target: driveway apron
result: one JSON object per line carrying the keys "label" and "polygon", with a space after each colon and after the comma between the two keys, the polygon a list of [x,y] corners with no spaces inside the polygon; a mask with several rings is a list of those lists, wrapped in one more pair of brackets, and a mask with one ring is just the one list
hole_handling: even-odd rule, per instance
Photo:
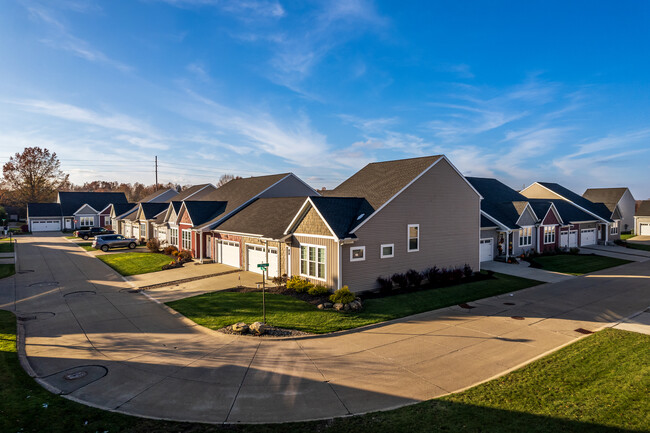
{"label": "driveway apron", "polygon": [[360,329],[327,335],[282,339],[231,336],[205,329],[140,293],[105,264],[58,236],[23,237],[18,246],[21,273],[0,281],[0,308],[16,311],[22,340],[19,349],[24,355],[25,367],[40,383],[52,391],[79,402],[132,415],[174,420],[216,423],[263,423],[320,419],[394,408],[454,392],[493,378],[597,330],[644,310],[650,303],[650,267],[647,263],[635,263],[592,274],[469,303],[473,308],[450,307]]}

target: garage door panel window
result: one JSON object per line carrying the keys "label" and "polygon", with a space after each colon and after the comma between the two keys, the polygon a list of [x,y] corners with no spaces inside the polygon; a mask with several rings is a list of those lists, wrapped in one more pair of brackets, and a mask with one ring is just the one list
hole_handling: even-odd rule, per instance
{"label": "garage door panel window", "polygon": [[522,247],[531,246],[532,244],[532,227],[525,227],[519,230],[519,246]]}
{"label": "garage door panel window", "polygon": [[303,276],[324,280],[325,280],[325,247],[318,246],[302,245],[301,248],[300,269]]}
{"label": "garage door panel window", "polygon": [[551,244],[555,243],[555,228],[556,227],[553,226],[549,227],[544,227],[544,243],[547,244]]}

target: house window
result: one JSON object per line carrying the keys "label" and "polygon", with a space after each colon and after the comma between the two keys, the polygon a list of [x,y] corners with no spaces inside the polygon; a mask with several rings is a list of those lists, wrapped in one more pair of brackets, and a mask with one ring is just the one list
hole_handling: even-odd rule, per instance
{"label": "house window", "polygon": [[408,246],[407,252],[414,252],[419,251],[419,224],[408,224],[408,241],[407,248]]}
{"label": "house window", "polygon": [[111,217],[109,216],[105,216],[105,224],[103,225],[111,225]]}
{"label": "house window", "polygon": [[170,244],[175,246],[178,245],[178,228],[170,228],[169,231]]}
{"label": "house window", "polygon": [[545,226],[544,229],[544,243],[546,244],[550,244],[555,243],[555,227],[553,226]]}
{"label": "house window", "polygon": [[519,246],[522,247],[528,246],[532,245],[532,227],[524,227],[519,230]]}
{"label": "house window", "polygon": [[182,230],[182,249],[187,250],[191,249],[191,231],[189,230]]}
{"label": "house window", "polygon": [[325,247],[316,246],[302,245],[301,247],[300,268],[301,274],[304,276],[325,280]]}
{"label": "house window", "polygon": [[140,224],[140,236],[142,237],[146,237],[146,224],[142,223],[144,224]]}
{"label": "house window", "polygon": [[90,216],[84,216],[80,217],[80,226],[85,227],[90,227],[94,226],[94,217]]}
{"label": "house window", "polygon": [[610,234],[613,235],[617,235],[619,232],[619,222],[617,221],[613,223],[612,222],[610,229]]}
{"label": "house window", "polygon": [[380,257],[383,258],[390,258],[394,257],[394,244],[382,244],[380,248]]}
{"label": "house window", "polygon": [[350,260],[351,262],[358,261],[364,261],[365,259],[365,246],[361,246],[363,247],[352,247],[350,250]]}

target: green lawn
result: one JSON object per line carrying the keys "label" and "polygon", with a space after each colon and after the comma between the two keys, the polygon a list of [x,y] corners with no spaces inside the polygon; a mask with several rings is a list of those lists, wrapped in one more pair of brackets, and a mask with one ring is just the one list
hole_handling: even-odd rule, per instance
{"label": "green lawn", "polygon": [[15,274],[15,265],[13,264],[0,264],[0,279],[3,278],[10,276],[14,274]]}
{"label": "green lawn", "polygon": [[650,245],[641,244],[632,242],[627,242],[626,246],[629,248],[634,249],[648,251],[650,251]]}
{"label": "green lawn", "polygon": [[13,252],[14,250],[14,243],[12,242],[0,241],[0,253],[4,253]]}
{"label": "green lawn", "polygon": [[81,243],[77,243],[77,245],[87,251],[98,251],[98,250],[92,247],[92,242],[79,242]]}
{"label": "green lawn", "polygon": [[533,260],[541,265],[542,269],[554,272],[558,272],[573,275],[580,275],[628,263],[631,261],[621,259],[594,255],[572,255],[563,254],[559,255],[537,257]]}
{"label": "green lawn", "polygon": [[568,432],[603,433],[648,431],[650,424],[649,400],[650,380],[650,336],[608,329],[581,340],[510,374],[460,393],[390,411],[320,422],[261,425],[235,425],[221,430],[220,426],[147,420],[105,411],[82,405],[47,392],[22,370],[16,354],[16,321],[11,313],[0,310],[0,432],[121,432],[144,433],[153,431],[163,433],[181,432],[204,433],[218,431],[258,433],[294,433],[316,431],[335,433],[371,432],[376,433],[401,432],[415,433],[436,432]]}
{"label": "green lawn", "polygon": [[76,236],[66,236],[65,239],[81,239]]}
{"label": "green lawn", "polygon": [[621,240],[626,240],[632,238],[636,236],[635,234],[621,234],[620,237]]}
{"label": "green lawn", "polygon": [[[358,313],[342,313],[331,310],[319,310],[313,305],[286,295],[266,294],[267,323],[274,326],[314,333],[325,333],[354,328],[475,300],[504,293],[511,292],[540,284],[536,281],[495,273],[495,279],[486,280],[437,289],[424,290],[411,293],[364,301],[364,309]],[[231,292],[215,292],[171,302],[167,304],[200,325],[216,330],[240,321],[248,323],[262,320],[262,296],[260,292],[243,293]]]}
{"label": "green lawn", "polygon": [[127,253],[109,254],[96,256],[98,258],[124,276],[134,275],[147,273],[161,271],[162,266],[173,261],[170,257],[162,254],[129,252]]}

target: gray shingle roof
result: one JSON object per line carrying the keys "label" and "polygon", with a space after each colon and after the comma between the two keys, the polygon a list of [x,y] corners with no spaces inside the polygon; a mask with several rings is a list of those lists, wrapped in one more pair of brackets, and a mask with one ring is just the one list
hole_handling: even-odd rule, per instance
{"label": "gray shingle roof", "polygon": [[110,204],[123,203],[127,203],[126,195],[122,192],[59,192],[59,199],[63,216],[71,216],[80,208],[85,204],[89,205],[97,211],[100,212]]}
{"label": "gray shingle roof", "polygon": [[635,213],[635,216],[650,216],[650,200],[645,200],[640,202]]}
{"label": "gray shingle roof", "polygon": [[340,239],[356,237],[349,232],[360,224],[374,212],[373,208],[365,198],[347,197],[310,197],[312,201],[329,226],[333,230],[335,235]]}
{"label": "gray shingle roof", "polygon": [[217,226],[214,230],[221,231],[226,231],[251,234],[273,239],[280,239],[284,237],[284,232],[305,201],[307,197],[283,197],[281,198],[265,198],[257,199],[253,202]]}
{"label": "gray shingle roof", "polygon": [[62,215],[61,205],[58,203],[29,203],[27,206],[27,215],[30,217],[61,217]]}
{"label": "gray shingle roof", "polygon": [[480,223],[480,227],[483,228],[490,228],[497,227],[497,225],[489,219],[483,215],[481,215]]}
{"label": "gray shingle roof", "polygon": [[[620,200],[628,188],[624,187],[620,187],[616,188],[592,188],[588,189],[584,192],[582,196],[592,202],[597,203],[605,203],[609,208],[611,204],[616,205]],[[611,208],[612,212],[615,209]]]}
{"label": "gray shingle roof", "polygon": [[329,197],[363,197],[376,210],[384,204],[425,170],[442,157],[442,155],[373,163],[370,163],[332,190],[323,191],[323,195]]}
{"label": "gray shingle roof", "polygon": [[599,205],[556,183],[544,182],[537,182],[541,185],[581,207],[597,215],[603,219],[611,222],[611,211],[605,206]]}
{"label": "gray shingle roof", "polygon": [[141,203],[140,205],[142,209],[145,219],[149,220],[150,219],[154,219],[155,216],[168,209],[169,205],[168,203],[160,202],[151,202],[149,203]]}
{"label": "gray shingle roof", "polygon": [[113,206],[115,213],[116,217],[119,218],[125,216],[125,214],[133,212],[136,210],[138,205],[135,203],[116,203],[118,204],[113,204]]}
{"label": "gray shingle roof", "polygon": [[[517,222],[527,205],[528,199],[516,191],[496,179],[491,178],[465,177],[470,183],[483,197],[481,204],[481,210],[489,215],[510,229],[514,229],[518,228]],[[494,227],[494,222],[490,224]]]}
{"label": "gray shingle roof", "polygon": [[145,197],[138,202],[142,203],[167,203],[180,193],[170,187],[169,189],[156,191],[153,193]]}
{"label": "gray shingle roof", "polygon": [[194,226],[197,227],[202,225],[217,216],[223,214],[227,204],[226,202],[216,201],[195,201],[189,200],[184,202],[185,206]]}

